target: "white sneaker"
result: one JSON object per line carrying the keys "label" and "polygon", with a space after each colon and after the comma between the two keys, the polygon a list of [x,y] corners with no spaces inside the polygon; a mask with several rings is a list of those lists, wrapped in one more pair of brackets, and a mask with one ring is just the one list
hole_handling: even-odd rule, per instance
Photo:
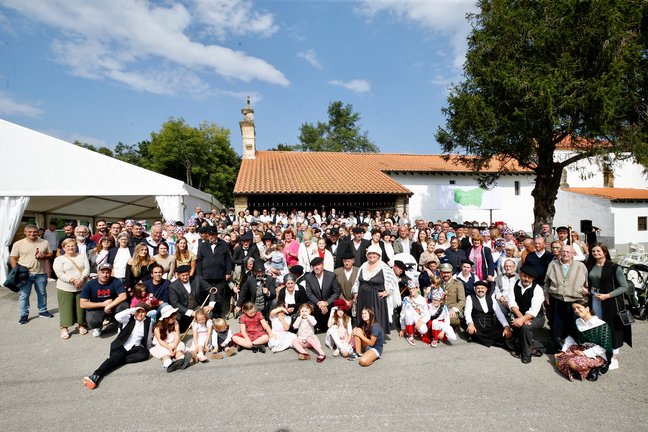
{"label": "white sneaker", "polygon": [[99,328],[95,328],[94,330],[93,328],[92,336],[96,338],[96,337],[100,337],[102,333],[102,330]]}
{"label": "white sneaker", "polygon": [[333,356],[335,357],[339,356],[340,352],[339,349],[335,349],[333,352]]}
{"label": "white sneaker", "polygon": [[609,370],[615,370],[619,368],[619,364],[617,359],[613,357],[610,363]]}

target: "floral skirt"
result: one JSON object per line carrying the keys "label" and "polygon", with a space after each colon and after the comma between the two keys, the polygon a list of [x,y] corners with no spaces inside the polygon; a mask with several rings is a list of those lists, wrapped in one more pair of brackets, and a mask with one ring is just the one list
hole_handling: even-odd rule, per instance
{"label": "floral skirt", "polygon": [[601,367],[605,361],[602,357],[591,358],[583,355],[576,354],[575,351],[585,351],[586,347],[575,345],[571,345],[563,354],[562,356],[558,357],[557,364],[559,371],[569,378],[571,382],[575,379],[572,376],[572,371],[568,364],[572,360],[576,367],[576,372],[579,373],[582,379],[586,378],[592,368]]}

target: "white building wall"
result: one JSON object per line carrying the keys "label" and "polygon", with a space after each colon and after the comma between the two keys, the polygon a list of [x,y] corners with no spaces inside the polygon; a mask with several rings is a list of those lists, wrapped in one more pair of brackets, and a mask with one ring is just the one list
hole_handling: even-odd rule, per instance
{"label": "white building wall", "polygon": [[618,250],[625,246],[630,242],[648,244],[648,231],[638,231],[638,216],[648,216],[648,206],[644,203],[612,203],[612,212],[615,217],[615,241]]}
{"label": "white building wall", "polygon": [[[461,175],[394,174],[389,176],[413,192],[409,200],[409,216],[412,221],[418,218],[435,221],[449,219],[460,222],[471,221],[486,222],[505,221],[511,228],[524,230],[530,233],[533,220],[533,198],[531,194],[534,184],[533,175],[518,175],[504,176],[499,179],[495,187],[501,195],[502,208],[492,209],[485,209],[465,208],[458,210],[451,210],[440,208],[437,193],[437,186],[451,186],[450,181],[454,180],[454,186],[460,186],[477,187],[477,181],[472,177]],[[515,180],[520,182],[520,193],[516,197],[514,184]]]}
{"label": "white building wall", "polygon": [[[567,175],[566,182],[570,187],[605,187],[602,166],[597,158],[588,158],[570,165],[566,170]],[[614,188],[648,188],[648,176],[643,175],[644,167],[638,164],[632,159],[614,161],[612,166],[614,174]],[[574,152],[560,150],[555,152],[555,159],[562,161],[572,156]]]}
{"label": "white building wall", "polygon": [[556,213],[554,219],[554,227],[571,225],[574,230],[580,231],[580,220],[591,220],[593,225],[601,229],[601,236],[613,241],[615,230],[615,218],[610,208],[610,201],[606,199],[559,190],[556,202]]}

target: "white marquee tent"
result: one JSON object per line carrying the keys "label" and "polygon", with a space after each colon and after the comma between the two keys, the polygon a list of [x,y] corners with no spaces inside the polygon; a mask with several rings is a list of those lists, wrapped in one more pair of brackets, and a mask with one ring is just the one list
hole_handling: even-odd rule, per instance
{"label": "white marquee tent", "polygon": [[53,214],[66,217],[101,218],[125,218],[142,219],[163,217],[167,219],[186,221],[196,205],[206,209],[224,207],[214,197],[185,184],[181,181],[144,169],[0,119],[0,152],[4,164],[0,172],[0,284],[6,279],[6,263],[8,259],[9,247],[24,214],[33,215],[40,226],[44,225],[46,216]]}

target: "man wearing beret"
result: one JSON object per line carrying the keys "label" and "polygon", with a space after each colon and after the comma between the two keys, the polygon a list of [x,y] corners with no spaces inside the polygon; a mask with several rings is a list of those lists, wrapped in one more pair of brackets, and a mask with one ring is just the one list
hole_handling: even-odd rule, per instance
{"label": "man wearing beret", "polygon": [[205,299],[209,297],[209,302],[204,308],[207,313],[212,312],[216,304],[217,298],[217,292],[212,292],[212,285],[198,276],[191,278],[190,275],[191,267],[188,265],[181,265],[176,270],[177,279],[169,285],[169,302],[173,307],[178,309],[178,320],[181,332],[183,332],[189,327],[197,309],[199,309]]}
{"label": "man wearing beret", "polygon": [[351,312],[354,300],[352,289],[357,279],[358,275],[359,267],[355,266],[355,257],[351,251],[346,249],[340,257],[343,263],[343,266],[335,269],[334,271],[338,284],[340,287],[340,299],[343,299],[346,303],[347,307]]}
{"label": "man wearing beret", "polygon": [[509,300],[509,306],[513,316],[511,324],[515,346],[514,350],[510,353],[517,358],[521,358],[522,363],[526,364],[531,362],[531,356],[541,356],[542,352],[533,348],[534,344],[534,334],[537,329],[543,327],[545,314],[543,309],[544,295],[542,287],[535,282],[537,274],[534,268],[526,265],[520,269],[519,275],[520,279],[515,285],[513,289],[513,294]]}
{"label": "man wearing beret", "polygon": [[319,331],[326,331],[330,309],[333,303],[340,296],[340,287],[333,272],[324,270],[323,258],[315,257],[310,261],[312,271],[305,275],[306,294],[310,303],[315,306],[315,311],[314,316],[317,321],[317,327]]}
{"label": "man wearing beret", "polygon": [[468,333],[473,340],[487,347],[494,346],[505,347],[505,340],[512,336],[511,329],[505,317],[493,295],[487,295],[489,287],[487,282],[483,281],[476,281],[474,285],[474,293],[466,297],[466,304],[464,312]]}
{"label": "man wearing beret", "polygon": [[439,266],[442,280],[441,287],[445,290],[446,294],[445,302],[450,311],[451,325],[455,327],[459,326],[465,305],[465,293],[463,284],[458,280],[453,278],[453,266],[447,262]]}

